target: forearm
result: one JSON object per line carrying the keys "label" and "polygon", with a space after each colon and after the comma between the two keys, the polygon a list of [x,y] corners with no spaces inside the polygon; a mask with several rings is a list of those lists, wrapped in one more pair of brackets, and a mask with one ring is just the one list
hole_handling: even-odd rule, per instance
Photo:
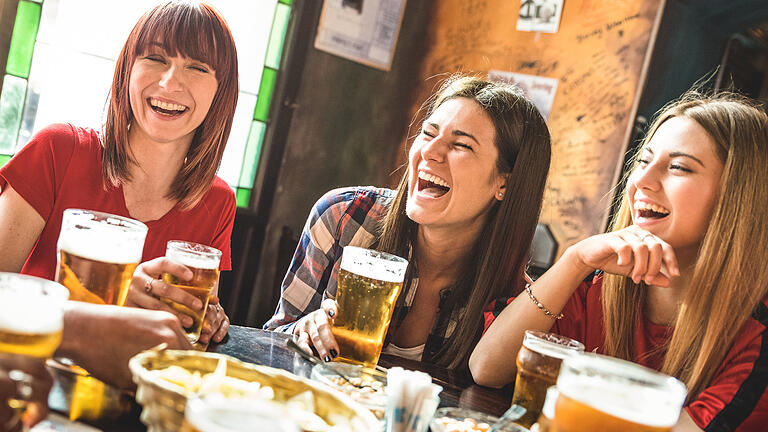
{"label": "forearm", "polygon": [[[530,299],[527,293],[523,292],[507,306],[491,325],[476,346],[469,360],[469,366],[475,381],[482,385],[500,387],[514,380],[516,371],[515,359],[520,348],[526,330],[534,330],[549,331],[555,322],[554,318],[547,315]],[[539,302],[554,314],[560,313],[580,283],[593,269],[582,265],[570,247],[555,264],[531,286],[531,290]]]}
{"label": "forearm", "polygon": [[85,331],[88,326],[99,326],[94,321],[94,316],[99,313],[99,307],[86,303],[80,302],[68,301],[65,305],[63,334],[61,343],[54,356],[77,360],[79,353],[83,352],[83,344],[88,342],[81,336],[90,333]]}

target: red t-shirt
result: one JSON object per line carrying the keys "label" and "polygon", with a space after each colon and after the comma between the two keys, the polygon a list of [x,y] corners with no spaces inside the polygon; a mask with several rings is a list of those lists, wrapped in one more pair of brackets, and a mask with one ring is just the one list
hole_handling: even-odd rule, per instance
{"label": "red t-shirt", "polygon": [[[46,222],[45,226],[23,267],[22,273],[54,280],[57,260],[56,247],[64,209],[71,208],[93,210],[130,217],[125,204],[122,187],[105,187],[102,177],[101,162],[102,149],[98,133],[91,128],[81,128],[68,124],[54,124],[42,130],[0,170],[0,190],[9,183],[41,216]],[[236,207],[234,193],[224,181],[216,177],[211,188],[194,208],[184,211],[177,205],[158,220],[144,222],[149,228],[144,247],[142,262],[165,255],[166,243],[170,240],[183,240],[196,242],[212,246],[222,251],[220,270],[231,270],[230,241]]]}
{"label": "red t-shirt", "polygon": [[[765,431],[768,424],[768,347],[768,297],[758,307],[741,329],[722,363],[716,372],[709,386],[685,407],[689,415],[698,426],[706,431],[736,431],[740,432]],[[601,298],[602,284],[602,273],[580,284],[562,312],[564,317],[553,325],[551,331],[584,343],[586,351],[602,352],[604,339],[603,318]],[[652,323],[645,316],[639,316],[635,334],[635,346],[639,355],[633,360],[640,364],[658,370],[663,362],[663,353],[658,349],[663,347],[671,336],[673,328]],[[510,300],[500,299],[485,310],[486,330]]]}

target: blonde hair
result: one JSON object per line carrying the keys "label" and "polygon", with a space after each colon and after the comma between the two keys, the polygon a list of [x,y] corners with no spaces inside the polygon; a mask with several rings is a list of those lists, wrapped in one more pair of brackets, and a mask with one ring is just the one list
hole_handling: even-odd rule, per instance
{"label": "blonde hair", "polygon": [[[768,231],[768,115],[750,99],[729,92],[710,96],[690,92],[663,109],[644,140],[643,145],[648,143],[661,124],[673,117],[685,117],[696,121],[708,134],[716,145],[716,152],[723,163],[723,169],[710,221],[700,247],[688,288],[677,313],[673,334],[667,346],[661,371],[676,377],[687,384],[691,401],[708,385],[741,328],[768,292],[768,269],[762,264],[767,254]],[[633,344],[634,330],[640,316],[638,308],[645,304],[645,286],[635,284],[628,277],[605,274],[602,292],[606,354],[630,360],[647,353],[636,353]],[[611,226],[614,231],[633,224],[625,190],[619,211]]]}

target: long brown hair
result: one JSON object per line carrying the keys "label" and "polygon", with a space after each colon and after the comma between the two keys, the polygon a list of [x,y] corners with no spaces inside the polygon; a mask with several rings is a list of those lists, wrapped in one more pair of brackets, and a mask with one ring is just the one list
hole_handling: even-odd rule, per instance
{"label": "long brown hair", "polygon": [[[476,101],[490,117],[495,127],[496,145],[498,150],[497,171],[507,176],[504,198],[493,205],[486,224],[464,266],[464,276],[455,282],[452,291],[454,307],[462,307],[463,311],[455,328],[446,343],[430,361],[453,368],[464,366],[479,337],[482,326],[482,310],[492,299],[520,294],[524,283],[523,277],[529,250],[541,208],[544,188],[550,162],[550,135],[544,120],[536,108],[516,86],[490,82],[477,77],[455,76],[445,81],[437,93],[423,105],[427,117],[446,101],[457,98],[467,98]],[[378,249],[406,257],[416,233],[417,224],[408,218],[405,211],[408,192],[407,171],[400,182],[396,195],[384,220]]]}
{"label": "long brown hair", "polygon": [[[693,120],[707,132],[716,146],[716,153],[723,163],[723,171],[709,225],[703,238],[688,289],[676,316],[674,332],[667,346],[662,372],[672,375],[686,383],[689,389],[689,399],[695,398],[709,383],[741,328],[768,292],[768,271],[763,264],[767,253],[768,223],[768,115],[747,98],[731,93],[708,96],[690,91],[679,100],[665,107],[652,125],[644,141],[646,145],[661,124],[673,117],[685,117]],[[633,344],[634,331],[640,312],[638,308],[645,304],[645,287],[624,276],[606,275],[602,290],[605,330],[605,353],[630,360],[644,353],[636,353]],[[612,230],[618,230],[632,224],[628,198],[625,191],[620,209],[612,225]]]}
{"label": "long brown hair", "polygon": [[214,68],[218,84],[217,90],[206,117],[196,131],[186,157],[186,161],[172,183],[168,198],[180,201],[184,209],[192,208],[209,189],[219,167],[231,128],[238,97],[238,82],[237,55],[233,39],[227,23],[217,10],[206,4],[188,0],[171,0],[163,3],[146,12],[133,28],[117,60],[103,132],[104,148],[102,159],[102,172],[105,183],[114,186],[130,180],[129,164],[135,163],[128,146],[128,130],[133,119],[129,93],[130,76],[136,58],[144,53],[152,43],[159,43],[170,56],[181,55],[196,59]]}

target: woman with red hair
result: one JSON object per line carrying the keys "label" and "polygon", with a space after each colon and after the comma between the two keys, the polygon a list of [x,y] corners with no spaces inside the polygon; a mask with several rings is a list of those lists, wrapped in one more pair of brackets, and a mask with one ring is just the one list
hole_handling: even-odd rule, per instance
{"label": "woman with red hair", "polygon": [[[158,280],[160,273],[171,272],[184,279],[192,272],[163,259],[167,240],[181,239],[210,245],[223,251],[220,270],[230,270],[230,238],[236,205],[232,189],[216,175],[230,131],[238,95],[237,55],[231,33],[223,17],[212,6],[192,1],[170,0],[144,13],[132,30],[117,60],[104,126],[101,132],[68,124],[55,124],[42,129],[0,172],[0,246],[4,252],[0,258],[0,270],[18,272],[53,279],[56,266],[56,246],[64,208],[84,208],[129,217],[144,222],[149,228],[141,263],[134,276],[126,305],[174,312],[157,298],[167,297],[199,310],[203,307],[197,299]],[[215,298],[209,306],[202,342],[219,341],[226,335],[229,320]],[[192,324],[189,316],[176,314],[183,325]]]}

